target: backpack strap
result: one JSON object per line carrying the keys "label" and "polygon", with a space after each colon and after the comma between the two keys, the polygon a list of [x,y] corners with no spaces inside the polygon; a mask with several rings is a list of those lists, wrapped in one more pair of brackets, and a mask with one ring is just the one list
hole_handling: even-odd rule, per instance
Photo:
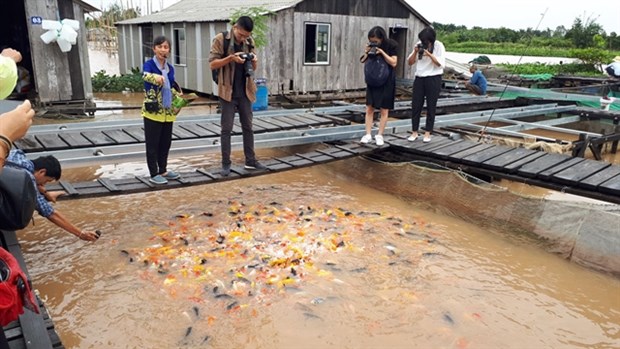
{"label": "backpack strap", "polygon": [[228,51],[230,44],[230,39],[227,39],[228,31],[224,31],[222,32],[223,36],[223,49],[224,57],[228,56]]}
{"label": "backpack strap", "polygon": [[[230,43],[230,39],[227,39],[228,31],[222,31],[221,33],[223,36],[223,58],[228,56],[228,51]],[[225,67],[220,67],[220,68],[213,70],[212,71],[212,80],[217,83],[218,83],[220,69],[221,70]]]}

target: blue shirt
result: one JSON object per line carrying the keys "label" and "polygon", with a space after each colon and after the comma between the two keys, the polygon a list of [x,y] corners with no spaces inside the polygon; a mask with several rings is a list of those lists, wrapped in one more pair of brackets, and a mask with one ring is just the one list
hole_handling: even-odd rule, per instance
{"label": "blue shirt", "polygon": [[[24,152],[20,149],[14,149],[10,151],[9,155],[6,160],[5,166],[9,166],[14,168],[26,170],[34,184],[35,188],[38,188],[34,174],[35,170],[33,162],[27,158]],[[54,209],[41,193],[37,189],[36,209],[39,214],[44,217],[48,218],[54,213]]]}
{"label": "blue shirt", "polygon": [[470,83],[476,85],[480,87],[482,95],[486,94],[487,88],[487,81],[483,74],[478,70],[476,70],[473,74],[471,78]]}

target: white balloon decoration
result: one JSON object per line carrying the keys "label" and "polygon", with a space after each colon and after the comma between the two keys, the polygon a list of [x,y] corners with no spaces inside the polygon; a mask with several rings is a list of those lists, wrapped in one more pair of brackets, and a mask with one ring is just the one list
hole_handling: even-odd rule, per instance
{"label": "white balloon decoration", "polygon": [[42,22],[42,29],[49,30],[40,36],[43,41],[47,44],[56,41],[62,52],[70,52],[72,45],[76,45],[77,33],[80,26],[79,21],[70,19],[64,19],[60,21],[44,20]]}

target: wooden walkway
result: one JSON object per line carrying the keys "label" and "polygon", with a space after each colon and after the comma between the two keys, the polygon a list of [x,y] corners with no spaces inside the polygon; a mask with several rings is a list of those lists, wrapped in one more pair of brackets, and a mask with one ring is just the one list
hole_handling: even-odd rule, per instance
{"label": "wooden walkway", "polygon": [[[70,123],[66,125],[43,125],[33,126],[25,137],[15,142],[16,146],[27,153],[58,151],[92,148],[102,149],[111,146],[133,145],[145,142],[142,119],[113,122],[96,122]],[[349,125],[354,121],[363,123],[365,112],[365,105],[346,105],[337,107],[321,108],[314,111],[297,110],[276,110],[254,114],[253,129],[255,135],[291,130],[311,129]],[[221,125],[218,113],[204,117],[179,117],[173,126],[173,141],[203,139],[207,142],[219,140],[221,133]],[[501,100],[493,97],[466,97],[439,100],[437,114],[440,114],[512,107],[519,103],[513,100]],[[395,118],[409,118],[411,110],[410,102],[398,102],[391,114]],[[238,118],[236,118],[231,136],[239,136],[243,133]]]}
{"label": "wooden walkway", "polygon": [[562,154],[551,154],[543,151],[531,150],[524,148],[513,148],[501,145],[483,143],[460,139],[454,140],[440,136],[434,136],[430,143],[423,143],[420,138],[413,142],[406,140],[410,133],[403,133],[386,136],[385,141],[389,146],[390,152],[401,153],[401,159],[422,160],[435,163],[472,174],[495,178],[503,178],[523,183],[535,185],[567,193],[588,197],[613,203],[620,204],[620,166],[599,161],[569,156]]}
{"label": "wooden walkway", "polygon": [[[91,126],[95,123],[89,123],[88,128],[85,124],[75,123],[71,124],[65,128],[39,132],[34,128],[23,138],[15,142],[16,146],[26,153],[48,151],[56,151],[83,148],[112,146],[113,145],[127,145],[145,142],[142,120],[124,125]],[[267,117],[254,117],[253,126],[255,134],[259,134],[278,131],[298,129],[315,128],[338,124],[350,124],[347,120],[310,113],[302,113],[298,112],[285,115],[275,115]],[[181,117],[173,126],[173,140],[205,138],[219,139],[221,132],[221,122],[213,118],[205,120],[196,119],[184,121]],[[242,130],[238,118],[236,118],[231,136],[242,135]]]}
{"label": "wooden walkway", "polygon": [[136,176],[124,179],[109,179],[101,178],[95,181],[71,183],[62,180],[55,184],[47,185],[47,190],[64,190],[69,194],[60,198],[65,199],[76,199],[102,196],[121,195],[149,191],[171,189],[231,180],[277,172],[292,170],[313,165],[340,160],[370,153],[374,151],[373,147],[365,147],[356,142],[339,142],[339,144],[316,150],[311,152],[270,159],[266,161],[260,161],[269,169],[260,171],[245,170],[243,166],[232,166],[230,176],[223,177],[220,173],[221,168],[201,169],[191,172],[181,172],[181,178],[169,181],[167,185],[156,185],[150,182],[147,177]]}
{"label": "wooden walkway", "polygon": [[[0,333],[0,348],[6,347],[7,343],[9,348],[14,349],[49,349],[53,348],[57,349],[64,348],[58,335],[55,330],[54,325],[44,305],[37,295],[35,298],[39,304],[39,315],[25,308],[24,313],[20,315],[18,320],[12,322],[3,328],[4,338],[2,338]],[[0,240],[2,247],[9,251],[16,259],[19,263],[22,269],[30,279],[24,259],[15,232],[2,230],[0,233]]]}
{"label": "wooden walkway", "polygon": [[561,154],[552,154],[547,152],[465,140],[453,140],[447,137],[435,135],[431,143],[422,143],[421,138],[414,142],[410,142],[406,139],[410,133],[385,134],[385,145],[381,147],[371,144],[363,145],[355,141],[343,142],[312,152],[271,159],[262,162],[269,168],[263,171],[249,171],[240,166],[233,166],[230,176],[224,177],[220,175],[220,168],[204,169],[182,173],[181,179],[169,181],[167,185],[155,185],[149,182],[147,177],[136,176],[123,179],[113,179],[100,178],[94,181],[71,183],[63,181],[47,186],[47,190],[64,190],[68,194],[61,199],[74,199],[127,194],[157,190],[164,190],[231,180],[240,178],[290,170],[375,153],[390,153],[401,161],[425,160],[475,175],[497,179],[502,178],[613,203],[620,204],[620,166],[604,162]]}

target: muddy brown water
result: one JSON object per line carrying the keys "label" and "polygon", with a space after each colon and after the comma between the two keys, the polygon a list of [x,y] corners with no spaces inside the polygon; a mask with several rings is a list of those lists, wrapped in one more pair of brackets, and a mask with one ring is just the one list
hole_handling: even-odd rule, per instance
{"label": "muddy brown water", "polygon": [[[538,241],[501,226],[464,219],[448,207],[427,204],[423,195],[400,190],[377,190],[397,186],[424,188],[417,178],[395,178],[386,166],[363,159],[352,159],[319,166],[223,183],[134,195],[58,202],[55,207],[80,226],[105,232],[97,243],[82,243],[37,215],[34,225],[18,233],[34,284],[46,304],[66,348],[542,348],[620,348],[620,280],[576,265],[544,250]],[[63,179],[71,181],[91,180],[98,177],[119,178],[130,175],[147,175],[143,161],[64,170]],[[171,158],[170,167],[179,170],[217,166],[219,154]],[[538,188],[500,181],[501,185],[523,195],[567,199],[565,195]],[[309,146],[257,152],[263,158],[309,150]],[[138,111],[127,111],[120,114],[97,115],[96,119],[135,118]],[[480,202],[480,193],[459,193],[461,202],[471,196],[472,207]],[[386,173],[386,177],[374,176],[370,184],[363,173]],[[242,163],[242,155],[236,152],[234,162]]]}
{"label": "muddy brown water", "polygon": [[[34,283],[51,314],[66,348],[529,348],[620,348],[620,281],[566,261],[538,247],[537,242],[498,227],[484,228],[459,218],[441,207],[428,206],[422,199],[377,190],[349,170],[387,172],[385,165],[362,159],[352,159],[309,168],[229,182],[154,193],[59,202],[54,206],[79,225],[105,231],[97,243],[82,243],[38,216],[34,226],[18,233]],[[69,169],[66,178],[113,177],[139,170],[141,163],[113,167]],[[219,160],[216,155],[173,160],[173,167],[211,165]],[[274,156],[272,152],[260,151],[260,157]],[[384,178],[382,185],[389,185],[395,179]]]}

